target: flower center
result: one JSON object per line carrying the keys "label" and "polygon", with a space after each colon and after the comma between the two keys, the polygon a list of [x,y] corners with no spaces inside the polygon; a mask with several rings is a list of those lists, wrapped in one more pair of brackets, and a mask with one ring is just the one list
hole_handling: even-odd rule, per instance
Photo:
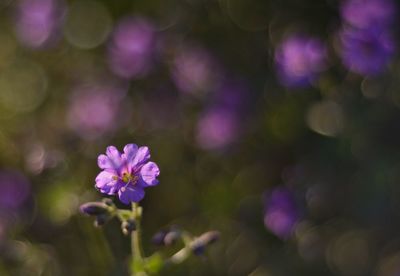
{"label": "flower center", "polygon": [[133,185],[137,183],[138,177],[136,175],[132,175],[129,173],[124,172],[122,175],[121,180],[126,183],[127,183],[131,182]]}

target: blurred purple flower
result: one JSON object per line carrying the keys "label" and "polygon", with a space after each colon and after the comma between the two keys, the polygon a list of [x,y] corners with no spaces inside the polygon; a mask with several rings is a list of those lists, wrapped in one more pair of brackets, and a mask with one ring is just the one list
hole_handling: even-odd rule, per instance
{"label": "blurred purple flower", "polygon": [[382,27],[387,26],[393,23],[395,18],[395,12],[396,8],[394,2],[391,0],[349,0],[344,2],[341,8],[341,13],[343,20],[354,27],[365,29],[365,28],[376,27],[377,25]]}
{"label": "blurred purple flower", "polygon": [[272,190],[265,198],[265,204],[264,221],[265,227],[269,229],[273,233],[279,237],[283,239],[289,238],[293,231],[295,226],[300,218],[300,214],[296,203],[295,198],[291,191],[283,187],[279,187]]}
{"label": "blurred purple flower", "polygon": [[300,35],[292,35],[281,43],[278,47],[275,54],[275,60],[278,73],[278,77],[282,84],[288,87],[303,87],[308,85],[317,78],[320,73],[326,69],[327,65],[327,52],[326,47],[323,42],[318,39]]}
{"label": "blurred purple flower", "polygon": [[38,48],[43,46],[47,46],[54,42],[58,38],[65,11],[64,6],[59,0],[21,0],[18,5],[15,20],[16,33],[19,40],[25,45],[32,48]]}
{"label": "blurred purple flower", "polygon": [[220,71],[216,62],[206,50],[196,47],[188,48],[190,47],[184,47],[179,49],[172,63],[172,77],[175,84],[180,91],[188,93],[207,92],[218,84],[218,78],[221,77]]}
{"label": "blurred purple flower", "polygon": [[67,117],[69,126],[79,135],[83,138],[90,140],[95,139],[117,128],[119,120],[117,120],[121,110],[121,101],[125,93],[126,88],[122,85],[112,84],[90,84],[76,87],[73,93],[72,98]]}
{"label": "blurred purple flower", "polygon": [[349,28],[344,28],[339,34],[340,44],[341,42],[340,54],[344,65],[351,71],[364,75],[376,75],[384,71],[387,66],[393,58],[395,51],[395,43],[392,36],[386,31],[382,30],[379,28],[359,29]]}
{"label": "blurred purple flower", "polygon": [[238,130],[238,124],[235,113],[231,112],[233,111],[215,108],[205,113],[198,123],[197,130],[197,141],[202,148],[207,149],[213,149],[222,148],[231,143],[236,139]]}
{"label": "blurred purple flower", "polygon": [[106,155],[102,154],[98,157],[98,166],[103,170],[96,178],[96,188],[100,190],[100,192],[110,195],[118,194],[120,201],[126,204],[133,202],[138,202],[143,199],[145,193],[144,188],[157,185],[160,182],[156,179],[159,175],[160,171],[156,163],[150,161],[150,153],[147,146],[139,147],[134,144],[129,144],[124,147],[122,155],[114,146],[107,146]]}
{"label": "blurred purple flower", "polygon": [[13,170],[0,170],[0,187],[1,191],[0,196],[0,206],[1,210],[7,212],[12,211],[16,211],[25,201],[29,195],[30,191],[30,183],[26,177],[21,173],[17,171]]}
{"label": "blurred purple flower", "polygon": [[384,71],[387,66],[390,62],[395,52],[395,43],[391,33],[392,26],[395,18],[396,8],[394,1],[390,0],[349,0],[343,4],[341,11],[342,18],[349,25],[344,25],[339,35],[341,45],[340,52],[344,65],[350,70],[362,75],[376,75]]}
{"label": "blurred purple flower", "polygon": [[125,78],[139,77],[147,72],[152,65],[153,57],[155,50],[155,34],[153,25],[148,21],[142,18],[129,17],[121,20],[115,28],[108,49],[108,58],[111,69],[116,75]]}
{"label": "blurred purple flower", "polygon": [[236,141],[240,134],[241,130],[241,125],[244,111],[247,107],[247,101],[249,97],[247,89],[242,83],[236,82],[226,82],[216,91],[214,103],[204,112],[198,122],[196,132],[196,138],[197,142],[201,148],[209,150],[216,149],[222,149]]}

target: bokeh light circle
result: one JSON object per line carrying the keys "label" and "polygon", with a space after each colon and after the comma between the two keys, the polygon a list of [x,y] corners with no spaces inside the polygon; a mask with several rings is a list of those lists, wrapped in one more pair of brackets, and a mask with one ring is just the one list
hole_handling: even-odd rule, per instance
{"label": "bokeh light circle", "polygon": [[0,108],[6,110],[16,113],[33,111],[35,109],[40,105],[45,98],[47,89],[47,77],[45,72],[41,66],[29,60],[25,60],[19,59],[14,62],[5,70],[0,75]]}
{"label": "bokeh light circle", "polygon": [[337,136],[342,130],[344,126],[344,117],[343,112],[341,106],[336,103],[332,101],[324,101],[315,104],[310,108],[306,118],[308,126],[314,131],[322,135],[329,136]]}
{"label": "bokeh light circle", "polygon": [[77,1],[70,6],[66,21],[64,28],[64,33],[67,41],[78,48],[87,49],[95,48],[101,44],[107,39],[112,27],[112,19],[106,7],[101,3],[96,1],[86,0],[84,1]]}

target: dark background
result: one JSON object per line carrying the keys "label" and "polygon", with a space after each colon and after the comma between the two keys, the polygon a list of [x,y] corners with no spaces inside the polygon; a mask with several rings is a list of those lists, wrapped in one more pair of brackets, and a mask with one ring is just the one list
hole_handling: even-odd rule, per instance
{"label": "dark background", "polygon": [[[122,149],[127,142],[150,146],[152,158],[160,167],[160,185],[147,189],[144,201],[143,240],[147,255],[159,248],[150,244],[151,236],[162,228],[172,224],[179,225],[196,235],[212,229],[222,232],[220,241],[208,249],[204,257],[193,257],[182,265],[164,270],[162,275],[398,275],[400,271],[400,182],[400,92],[398,84],[399,61],[396,52],[382,74],[370,76],[355,73],[345,67],[335,46],[337,29],[341,28],[340,1],[306,0],[249,0],[99,1],[83,0],[56,2],[59,8],[48,24],[56,24],[50,40],[30,42],[18,35],[19,1],[2,1],[0,5],[0,159],[1,246],[0,275],[126,275],[130,251],[128,238],[123,236],[116,220],[99,229],[92,226],[93,220],[79,213],[79,204],[91,200],[99,200],[102,196],[94,187],[94,180],[99,171],[96,160],[109,144]],[[314,81],[305,87],[287,87],[278,80],[274,60],[274,51],[285,37],[298,31],[319,38],[327,44],[329,67]],[[112,71],[108,58],[113,31],[123,17],[145,18],[155,29],[148,69],[138,75],[122,78]],[[201,49],[211,61],[199,57],[194,64],[206,63],[207,81],[191,91],[181,91],[174,78],[174,59],[186,49]],[[289,235],[280,235],[263,222],[268,210],[268,199],[278,187],[291,194],[289,208],[284,209],[282,216],[294,217]],[[106,98],[104,105],[112,103],[111,111],[103,111],[91,97],[77,110],[95,109],[83,123],[75,124],[73,106],[85,89],[98,91],[115,81],[119,95],[115,101]],[[201,120],[211,112],[223,109],[222,116],[213,124],[217,134],[201,134]],[[105,114],[111,112],[111,122],[93,126],[91,119]],[[18,175],[9,187],[1,175]],[[397,18],[391,30],[396,38]],[[177,248],[163,249],[169,255]]]}

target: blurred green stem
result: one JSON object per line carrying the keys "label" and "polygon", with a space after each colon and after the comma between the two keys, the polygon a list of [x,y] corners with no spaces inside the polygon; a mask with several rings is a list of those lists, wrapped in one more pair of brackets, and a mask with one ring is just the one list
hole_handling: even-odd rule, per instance
{"label": "blurred green stem", "polygon": [[132,275],[139,275],[144,276],[148,274],[144,271],[144,263],[142,247],[141,242],[141,225],[142,207],[140,207],[138,203],[132,203],[132,216],[135,221],[136,225],[136,230],[132,231],[131,236],[131,247],[133,258],[132,271]]}
{"label": "blurred green stem", "polygon": [[190,248],[184,247],[173,255],[168,259],[165,262],[166,265],[173,264],[179,264],[183,262],[191,255],[191,251]]}
{"label": "blurred green stem", "polygon": [[187,232],[184,232],[182,235],[182,240],[185,246],[180,250],[173,255],[165,261],[165,265],[175,264],[179,264],[183,262],[191,256],[192,252],[191,246],[192,238]]}

